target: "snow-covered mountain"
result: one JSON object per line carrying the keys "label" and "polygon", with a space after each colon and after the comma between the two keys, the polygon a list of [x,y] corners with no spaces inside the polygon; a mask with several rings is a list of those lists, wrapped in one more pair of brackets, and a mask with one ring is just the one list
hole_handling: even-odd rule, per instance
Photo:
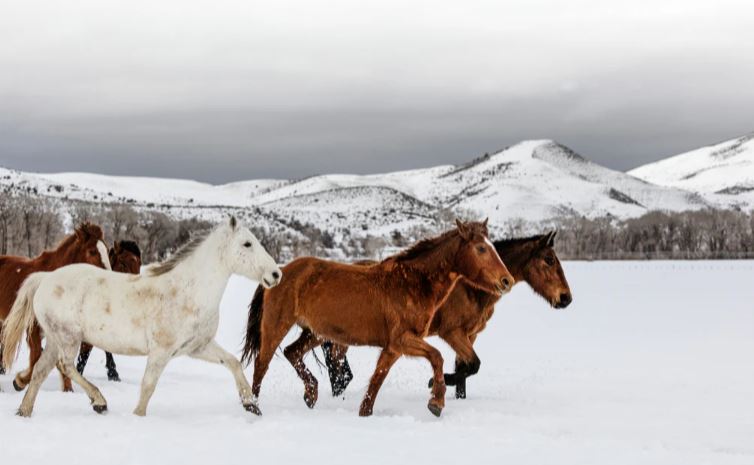
{"label": "snow-covered mountain", "polygon": [[628,172],[629,174],[658,185],[679,188],[703,194],[718,194],[719,201],[731,203],[750,208],[754,203],[754,133],[748,135],[691,151],[639,167]]}
{"label": "snow-covered mountain", "polygon": [[80,201],[110,204],[128,204],[140,209],[156,209],[177,217],[195,216],[212,220],[229,211],[253,213],[254,218],[268,221],[310,223],[324,230],[370,231],[371,235],[435,224],[438,216],[447,212],[461,212],[466,215],[487,216],[496,228],[504,228],[511,220],[535,224],[566,216],[630,218],[652,210],[681,211],[722,205],[718,195],[709,196],[673,187],[659,186],[627,174],[609,169],[587,160],[566,147],[548,139],[523,142],[459,166],[450,165],[374,175],[353,175],[337,174],[314,176],[300,180],[253,180],[217,186],[185,180],[110,176],[80,173],[34,174],[0,168],[0,184],[6,191],[51,197],[64,201]]}

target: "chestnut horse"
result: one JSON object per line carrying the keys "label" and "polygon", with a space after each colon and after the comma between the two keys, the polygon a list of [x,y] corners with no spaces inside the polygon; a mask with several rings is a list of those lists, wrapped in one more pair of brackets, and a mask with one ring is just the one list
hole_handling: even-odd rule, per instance
{"label": "chestnut horse", "polygon": [[[446,385],[456,385],[456,398],[466,398],[466,378],[477,373],[481,363],[472,346],[477,336],[485,327],[491,317],[499,297],[473,288],[463,283],[458,285],[446,302],[435,314],[429,331],[429,335],[437,335],[451,346],[457,354],[454,373],[444,375]],[[518,283],[526,281],[532,289],[553,307],[559,309],[567,307],[572,301],[571,291],[558,258],[553,248],[556,231],[548,234],[493,242],[496,250]],[[322,344],[334,396],[342,395],[353,376],[346,357],[347,347],[329,342]]]}
{"label": "chestnut horse", "polygon": [[[123,240],[125,241],[116,241],[114,245],[109,251],[109,257],[113,271],[132,274],[140,275],[141,261],[141,250],[136,242]],[[92,350],[92,345],[85,342],[81,344],[76,367],[77,371],[82,375],[85,368]],[[119,382],[120,380],[112,353],[106,351],[106,367],[108,380],[112,381]],[[71,387],[69,378],[64,378],[65,385],[64,390]]]}
{"label": "chestnut horse", "polygon": [[[28,275],[35,272],[44,271],[51,271],[66,265],[77,263],[86,263],[105,268],[110,269],[107,249],[103,241],[103,232],[99,226],[87,223],[83,223],[76,228],[74,233],[64,239],[55,250],[46,251],[34,259],[11,256],[0,256],[0,323],[6,319],[16,298],[17,292]],[[14,387],[18,390],[22,390],[30,381],[33,368],[42,353],[40,328],[35,324],[29,332],[27,339],[30,347],[29,368],[17,374],[13,382]],[[3,349],[0,345],[0,356]]]}
{"label": "chestnut horse", "polygon": [[317,381],[303,362],[303,355],[326,339],[342,344],[375,346],[383,348],[359,413],[362,417],[371,415],[377,394],[391,367],[401,355],[425,357],[432,366],[435,381],[427,408],[438,417],[444,406],[445,385],[443,375],[443,360],[439,351],[424,340],[435,312],[443,304],[459,281],[465,280],[488,293],[500,295],[509,290],[514,280],[489,241],[486,223],[463,223],[457,220],[457,228],[435,238],[422,241],[405,251],[372,266],[359,266],[306,257],[295,260],[284,268],[285,279],[276,288],[264,290],[258,289],[251,303],[242,360],[248,361],[255,356],[255,364],[252,391],[255,398],[259,395],[261,383],[276,349],[295,323],[303,329],[302,337],[284,353],[305,384],[304,400],[311,409],[317,401]]}

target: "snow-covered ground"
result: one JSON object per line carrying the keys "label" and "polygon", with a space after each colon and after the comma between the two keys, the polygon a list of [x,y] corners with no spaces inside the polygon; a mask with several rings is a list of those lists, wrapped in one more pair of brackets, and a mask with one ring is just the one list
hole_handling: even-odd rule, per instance
{"label": "snow-covered ground", "polygon": [[[483,362],[480,374],[469,380],[469,399],[460,401],[448,396],[447,407],[439,420],[427,411],[429,367],[425,360],[400,360],[391,371],[377,401],[373,418],[358,418],[357,409],[378,354],[375,349],[354,348],[350,355],[356,377],[344,399],[330,398],[327,379],[310,356],[307,360],[320,379],[320,401],[312,411],[303,404],[301,383],[283,356],[274,359],[260,398],[264,417],[255,417],[240,408],[230,374],[223,368],[188,359],[174,360],[161,380],[145,419],[133,416],[144,359],[117,357],[122,383],[106,381],[103,355],[95,350],[86,373],[102,389],[111,410],[103,417],[93,412],[81,390],[73,394],[60,393],[57,376],[49,377],[30,420],[13,416],[23,394],[13,392],[9,375],[0,377],[0,451],[2,463],[131,464],[258,463],[397,464],[401,463],[538,464],[754,464],[754,291],[751,286],[754,262],[572,262],[564,264],[576,300],[567,310],[553,311],[522,284],[502,301],[489,327],[478,340],[477,349]],[[219,339],[227,349],[238,350],[253,284],[240,278],[232,280],[222,305]],[[441,341],[433,339],[446,358],[446,368],[452,365],[452,353]]]}

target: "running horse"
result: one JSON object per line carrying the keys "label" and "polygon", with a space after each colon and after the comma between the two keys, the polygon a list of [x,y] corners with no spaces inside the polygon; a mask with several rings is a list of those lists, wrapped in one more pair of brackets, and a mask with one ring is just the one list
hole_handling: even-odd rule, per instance
{"label": "running horse", "polygon": [[[438,336],[449,344],[456,353],[455,372],[443,375],[446,385],[456,386],[456,398],[466,398],[466,379],[478,372],[481,363],[473,347],[477,335],[482,331],[493,314],[499,296],[472,287],[464,283],[458,285],[446,302],[436,313],[430,327],[429,334]],[[558,309],[566,308],[572,301],[572,294],[561,265],[554,249],[555,231],[545,234],[522,238],[494,241],[495,249],[515,279],[515,283],[525,282],[552,307]],[[325,342],[323,349],[334,397],[342,394],[353,377],[346,356],[347,346]],[[359,262],[368,266],[371,262]]]}
{"label": "running horse", "polygon": [[9,366],[13,362],[24,333],[30,325],[36,324],[42,327],[47,342],[18,411],[19,416],[30,417],[41,384],[55,366],[85,390],[96,413],[107,411],[107,403],[99,389],[76,371],[73,363],[82,341],[117,354],[147,356],[147,364],[142,381],[140,398],[133,414],[144,416],[158,380],[171,359],[184,355],[225,366],[233,375],[242,405],[248,410],[253,409],[253,397],[239,361],[214,341],[219,322],[219,305],[231,274],[237,274],[261,282],[268,287],[277,285],[281,278],[280,269],[248,227],[241,226],[234,217],[202,236],[197,236],[167,260],[151,267],[140,275],[108,272],[86,264],[70,265],[51,272],[32,273],[23,283],[2,332],[2,342],[7,346],[3,361]]}
{"label": "running horse", "polygon": [[439,417],[445,404],[445,384],[443,376],[443,360],[439,351],[424,340],[436,311],[445,301],[459,282],[463,280],[478,289],[494,295],[501,295],[509,290],[514,281],[489,240],[486,222],[456,223],[458,227],[440,236],[422,241],[405,251],[369,267],[333,262],[311,257],[298,258],[282,269],[286,277],[279,286],[266,290],[258,288],[250,306],[242,361],[255,361],[252,389],[255,399],[259,395],[262,381],[277,347],[293,325],[298,324],[303,330],[301,338],[285,350],[285,355],[305,384],[304,401],[312,409],[318,396],[316,379],[303,363],[303,355],[327,339],[344,345],[369,345],[383,348],[359,411],[360,416],[371,416],[378,392],[391,367],[401,355],[424,357],[431,365],[435,382],[427,409]]}
{"label": "running horse", "polygon": [[[56,249],[44,252],[34,259],[12,256],[0,256],[0,323],[6,319],[16,298],[17,293],[23,282],[31,273],[42,271],[51,271],[64,266],[77,263],[86,263],[102,268],[110,269],[110,263],[108,257],[108,250],[103,241],[103,232],[99,226],[88,223],[84,223],[75,228],[74,233],[63,239]],[[42,354],[41,333],[38,325],[32,325],[27,336],[27,341],[30,347],[29,362],[29,367],[16,375],[12,385],[18,390],[23,390],[31,378],[33,369]],[[4,348],[0,344],[0,356]],[[0,368],[3,373],[5,368]],[[0,360],[0,366],[4,365]]]}
{"label": "running horse", "polygon": [[[109,251],[109,257],[113,271],[139,275],[141,267],[141,252],[137,243],[133,241],[124,240],[115,242],[113,247]],[[79,373],[82,375],[87,364],[93,346],[83,341],[80,348],[76,368]],[[120,379],[112,353],[106,351],[106,367],[108,380],[118,382]],[[64,390],[71,388],[70,379],[66,377],[64,380]]]}

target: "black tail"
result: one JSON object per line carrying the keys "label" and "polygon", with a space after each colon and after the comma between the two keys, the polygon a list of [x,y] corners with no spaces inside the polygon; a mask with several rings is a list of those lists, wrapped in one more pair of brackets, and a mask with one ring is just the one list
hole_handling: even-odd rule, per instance
{"label": "black tail", "polygon": [[242,363],[246,365],[250,364],[253,358],[259,353],[260,347],[261,330],[263,307],[264,293],[264,289],[260,284],[256,290],[249,307],[249,312],[246,332],[241,360]]}

